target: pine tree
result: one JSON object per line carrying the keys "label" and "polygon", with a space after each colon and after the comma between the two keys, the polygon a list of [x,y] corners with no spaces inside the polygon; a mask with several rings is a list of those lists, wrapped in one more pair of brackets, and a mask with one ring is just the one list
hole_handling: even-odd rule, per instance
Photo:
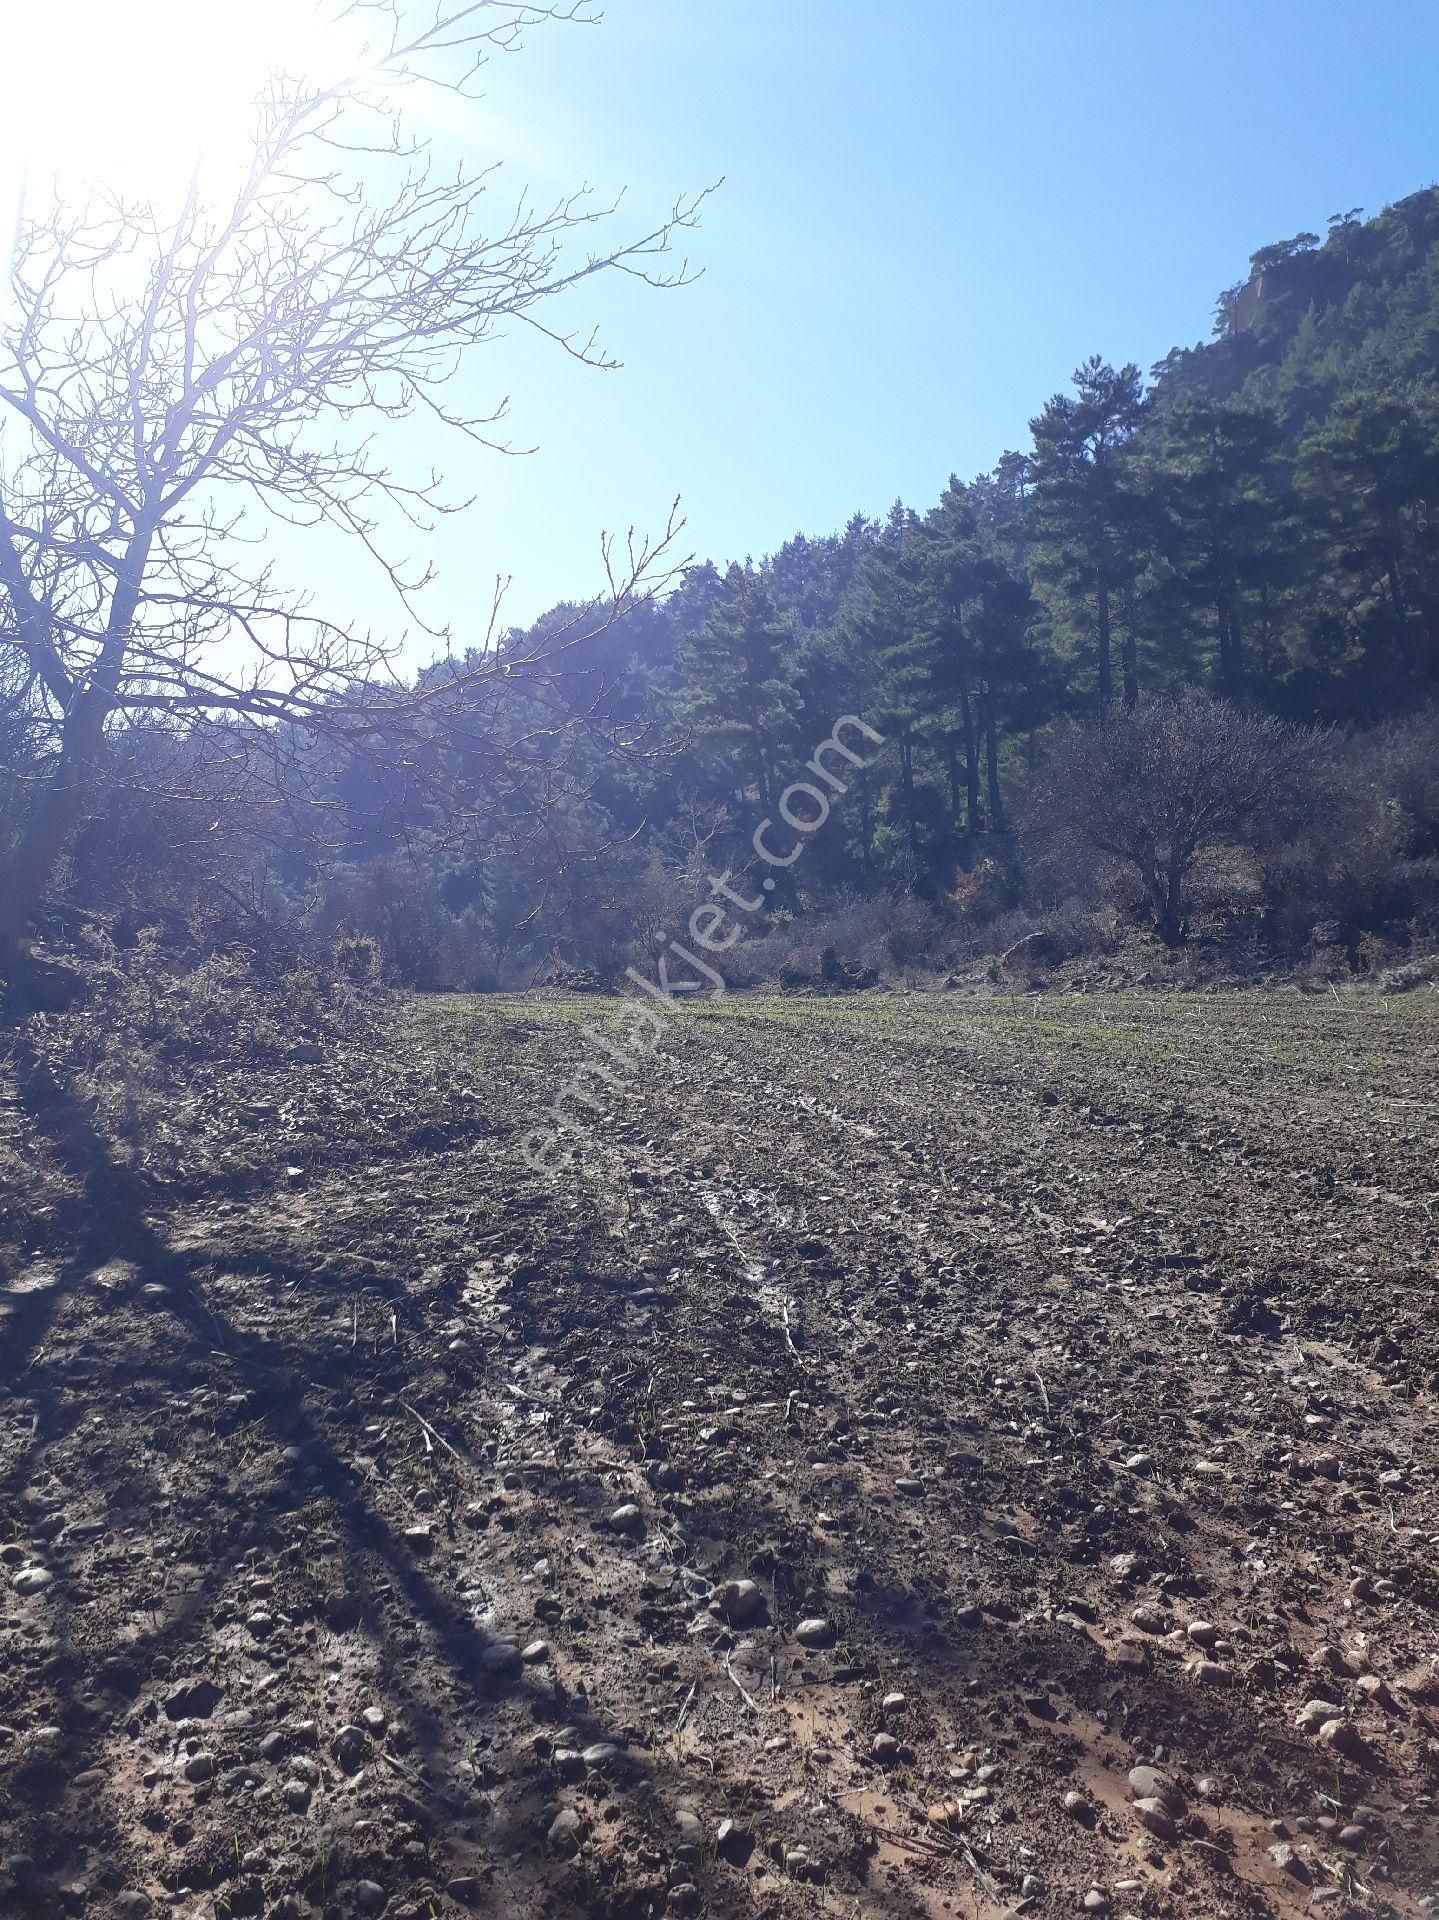
{"label": "pine tree", "polygon": [[899,770],[898,807],[911,869],[916,874],[923,863],[920,844],[918,756],[935,727],[932,697],[934,635],[925,620],[922,543],[917,519],[896,503],[875,546],[861,564],[847,615],[850,643],[867,663],[878,701],[876,724],[894,745]]}
{"label": "pine tree", "polygon": [[688,693],[688,711],[713,759],[727,759],[730,769],[740,769],[740,799],[750,787],[764,812],[772,812],[775,803],[777,756],[789,739],[791,720],[799,700],[792,679],[796,651],[792,626],[775,612],[769,592],[755,569],[734,564],[727,570],[721,590],[706,619],[684,644],[682,658]]}
{"label": "pine tree", "polygon": [[[1083,363],[1074,374],[1075,395],[1057,394],[1031,423],[1034,445],[1031,466],[1036,575],[1092,623],[1096,658],[1096,699],[1102,716],[1113,698],[1113,631],[1116,594],[1137,578],[1143,553],[1142,504],[1135,490],[1127,450],[1146,413],[1141,376],[1132,363],[1116,370],[1096,356]],[[1126,632],[1122,665],[1125,705],[1133,707],[1139,695],[1135,636]]]}
{"label": "pine tree", "polygon": [[1430,522],[1429,503],[1439,492],[1439,396],[1428,383],[1402,391],[1351,392],[1339,398],[1324,424],[1308,435],[1297,452],[1296,477],[1300,493],[1340,551],[1350,581],[1349,604],[1368,629],[1367,651],[1378,668],[1408,681],[1432,677],[1439,664],[1439,570],[1439,551]]}
{"label": "pine tree", "polygon": [[1164,529],[1163,546],[1179,586],[1176,611],[1205,623],[1213,690],[1233,700],[1242,696],[1254,670],[1245,645],[1254,594],[1277,578],[1269,565],[1277,538],[1282,538],[1285,514],[1280,479],[1280,426],[1271,412],[1243,404],[1194,400],[1168,408],[1159,424],[1156,453],[1149,475]]}

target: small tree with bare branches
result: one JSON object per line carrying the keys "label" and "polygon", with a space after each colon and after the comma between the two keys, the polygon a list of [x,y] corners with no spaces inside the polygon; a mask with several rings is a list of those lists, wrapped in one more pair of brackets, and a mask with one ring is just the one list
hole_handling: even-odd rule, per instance
{"label": "small tree with bare branches", "polygon": [[1225,845],[1255,846],[1282,829],[1304,803],[1309,778],[1322,748],[1322,737],[1191,690],[1156,700],[1075,733],[1060,747],[1039,782],[1029,822],[1033,835],[1124,862],[1141,880],[1157,934],[1172,949],[1185,941],[1187,885],[1202,855]]}
{"label": "small tree with bare branches", "polygon": [[[482,636],[418,685],[405,680],[394,643],[338,622],[281,587],[244,538],[247,514],[342,531],[379,569],[411,625],[425,625],[416,597],[430,576],[391,545],[396,529],[426,530],[436,513],[458,510],[434,478],[408,479],[390,470],[376,436],[386,422],[421,413],[480,444],[497,446],[497,419],[459,412],[449,397],[455,371],[507,321],[536,327],[579,360],[609,365],[593,338],[558,332],[546,316],[555,297],[596,274],[619,273],[670,286],[687,277],[672,248],[704,196],[677,203],[651,228],[597,251],[582,244],[609,212],[581,194],[538,209],[527,198],[492,216],[499,189],[491,170],[446,172],[411,128],[406,96],[425,85],[465,92],[479,67],[541,22],[578,17],[574,7],[501,0],[432,0],[419,20],[402,0],[359,3],[380,44],[338,79],[315,83],[274,74],[257,104],[252,156],[237,190],[219,205],[194,181],[178,212],[130,203],[102,190],[21,209],[0,312],[0,707],[23,716],[39,755],[8,843],[0,843],[0,978],[20,961],[28,928],[91,794],[110,731],[127,720],[222,731],[226,753],[242,738],[269,760],[289,742],[326,740],[359,755],[384,731],[385,751],[400,756],[467,714],[471,747],[492,729],[513,662]],[[606,543],[607,594],[523,663],[530,694],[604,620],[670,575],[674,520],[655,542]],[[550,729],[562,724],[560,697],[545,709]]]}

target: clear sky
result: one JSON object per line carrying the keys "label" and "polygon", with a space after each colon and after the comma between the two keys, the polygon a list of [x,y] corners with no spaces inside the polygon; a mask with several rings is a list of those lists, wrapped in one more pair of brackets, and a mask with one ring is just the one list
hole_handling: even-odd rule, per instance
{"label": "clear sky", "polygon": [[[1439,176],[1439,7],[1426,0],[980,0],[608,0],[601,26],[537,30],[525,54],[496,63],[464,139],[474,160],[503,159],[507,177],[544,195],[589,180],[602,194],[627,187],[630,217],[651,218],[678,192],[726,176],[690,248],[703,277],[684,291],[656,295],[627,282],[589,288],[563,318],[598,322],[625,368],[608,376],[577,369],[534,340],[497,343],[474,359],[468,385],[477,404],[511,391],[513,439],[540,449],[524,461],[487,456],[427,436],[410,451],[440,463],[477,505],[438,536],[431,616],[464,633],[479,622],[497,572],[515,577],[507,610],[515,621],[596,586],[600,529],[660,526],[676,493],[689,517],[686,547],[719,560],[769,551],[798,529],[819,534],[900,498],[923,508],[953,471],[969,476],[1024,439],[1027,420],[1087,353],[1150,365],[1173,345],[1207,337],[1216,292],[1241,277],[1250,251],[1358,204],[1371,211]],[[232,46],[282,0],[235,10],[214,0],[56,0],[24,17],[56,22],[78,7],[96,22],[164,21],[165,44],[201,33]],[[331,603],[388,627],[399,619],[320,543],[302,561]],[[111,51],[97,67],[96,110],[112,96]],[[124,124],[165,128],[167,115],[133,111]]]}

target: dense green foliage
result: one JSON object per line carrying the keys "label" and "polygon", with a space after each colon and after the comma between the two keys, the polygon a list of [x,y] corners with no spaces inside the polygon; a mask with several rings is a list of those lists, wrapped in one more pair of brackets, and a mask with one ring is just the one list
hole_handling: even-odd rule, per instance
{"label": "dense green foliage", "polygon": [[886,734],[889,745],[835,825],[814,841],[805,886],[867,885],[882,876],[934,889],[983,851],[976,836],[1004,829],[1027,776],[1055,734],[1105,708],[1192,686],[1294,722],[1380,723],[1424,705],[1439,682],[1439,399],[1439,191],[1426,189],[1371,220],[1338,216],[1322,244],[1310,234],[1256,253],[1247,280],[1221,298],[1213,340],[1171,353],[1146,384],[1136,368],[1089,358],[1031,422],[1029,443],[968,484],[956,478],[927,512],[896,505],[882,523],[857,517],[837,536],[796,537],[759,564],[695,570],[684,592],[605,637],[607,665],[634,673],[658,729],[683,732],[687,750],[655,783],[601,776],[599,797],[618,838],[694,839],[694,820],[723,821],[736,845],[842,711],[862,713]]}

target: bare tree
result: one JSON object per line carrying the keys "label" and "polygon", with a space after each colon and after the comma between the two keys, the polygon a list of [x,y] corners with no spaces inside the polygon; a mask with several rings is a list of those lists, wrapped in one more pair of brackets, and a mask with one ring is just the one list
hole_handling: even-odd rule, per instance
{"label": "bare tree", "polygon": [[[445,716],[468,712],[474,739],[490,721],[512,663],[484,636],[417,687],[405,682],[394,642],[349,628],[285,589],[255,556],[249,516],[338,529],[380,570],[410,626],[427,630],[417,598],[430,574],[391,545],[398,528],[423,535],[437,513],[459,510],[432,475],[408,480],[389,469],[381,445],[384,423],[417,414],[497,449],[501,409],[477,419],[451,402],[455,371],[505,323],[524,323],[588,364],[611,365],[592,336],[563,333],[548,319],[556,297],[596,274],[619,273],[670,286],[687,277],[672,248],[704,196],[677,202],[656,225],[601,251],[582,244],[613,209],[580,194],[540,208],[525,197],[501,211],[494,170],[445,172],[411,125],[410,95],[426,85],[465,92],[479,67],[543,21],[583,17],[576,8],[511,0],[429,0],[420,19],[404,0],[348,8],[371,15],[379,49],[323,85],[273,74],[258,102],[249,171],[226,202],[208,200],[196,175],[180,209],[166,214],[98,190],[21,209],[0,317],[0,700],[25,711],[40,740],[42,771],[8,851],[0,847],[0,978],[19,962],[28,926],[91,793],[110,730],[124,720],[244,729],[271,755],[282,740],[332,735],[357,752],[384,721],[391,740],[430,739]],[[656,541],[605,544],[610,614],[667,578],[675,520]],[[524,663],[531,688],[596,626],[593,607]]]}
{"label": "bare tree", "polygon": [[1192,690],[1121,713],[1069,738],[1047,767],[1032,810],[1031,829],[1038,835],[1122,860],[1140,876],[1159,936],[1172,948],[1184,944],[1186,885],[1203,853],[1225,845],[1254,845],[1283,829],[1285,819],[1302,804],[1307,779],[1322,746],[1322,736],[1245,712]]}

